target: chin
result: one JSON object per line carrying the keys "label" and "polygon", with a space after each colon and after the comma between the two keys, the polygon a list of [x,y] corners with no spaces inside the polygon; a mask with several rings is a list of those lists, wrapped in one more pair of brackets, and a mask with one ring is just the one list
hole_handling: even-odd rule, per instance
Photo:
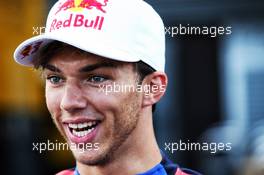
{"label": "chin", "polygon": [[109,162],[109,156],[107,156],[107,154],[102,153],[101,154],[99,150],[86,151],[82,152],[81,150],[79,151],[75,150],[74,152],[73,150],[73,154],[77,162],[87,165],[92,166],[103,165]]}

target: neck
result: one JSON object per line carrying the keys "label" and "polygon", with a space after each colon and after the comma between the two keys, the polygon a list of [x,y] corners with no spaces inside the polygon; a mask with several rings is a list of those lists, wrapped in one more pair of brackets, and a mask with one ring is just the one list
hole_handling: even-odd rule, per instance
{"label": "neck", "polygon": [[136,128],[122,145],[115,153],[114,158],[109,164],[102,166],[90,166],[82,164],[79,162],[77,162],[77,167],[80,174],[84,174],[103,175],[107,174],[110,175],[133,175],[144,172],[150,169],[159,163],[162,159],[160,151],[156,141],[153,128],[151,107],[146,107],[148,108],[143,108],[141,114],[144,114],[141,116],[139,116],[138,124]]}

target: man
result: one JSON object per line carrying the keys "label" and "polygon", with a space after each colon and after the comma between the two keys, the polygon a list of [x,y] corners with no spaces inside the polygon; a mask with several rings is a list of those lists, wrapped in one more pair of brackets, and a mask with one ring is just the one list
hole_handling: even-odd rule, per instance
{"label": "man", "polygon": [[165,42],[164,25],[158,14],[148,4],[141,0],[105,0],[101,2],[93,0],[76,1],[66,0],[61,0],[54,5],[49,14],[47,21],[45,34],[26,40],[16,50],[14,56],[16,61],[20,64],[41,69],[46,80],[46,101],[48,109],[58,129],[69,145],[78,145],[72,151],[77,164],[75,169],[62,171],[59,175],[79,174],[84,175],[132,175],[136,174],[145,175],[177,175],[200,174],[190,170],[183,170],[169,161],[159,149],[154,134],[152,122],[152,111],[156,102],[164,95],[167,84],[167,77],[164,72],[165,60]]}

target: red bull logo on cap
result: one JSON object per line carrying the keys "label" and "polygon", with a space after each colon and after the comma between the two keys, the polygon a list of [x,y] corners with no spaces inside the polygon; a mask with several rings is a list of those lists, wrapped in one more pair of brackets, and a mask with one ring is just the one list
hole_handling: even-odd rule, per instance
{"label": "red bull logo on cap", "polygon": [[[52,22],[50,26],[49,32],[50,32],[64,28],[64,29],[73,27],[78,28],[85,28],[90,29],[101,30],[103,25],[104,17],[102,16],[91,17],[82,13],[75,13],[77,12],[81,12],[88,9],[89,10],[96,9],[102,13],[106,13],[106,11],[103,7],[107,5],[108,0],[100,0],[104,2],[99,2],[99,0],[66,0],[59,4],[59,6],[58,10],[55,14],[55,17]],[[68,16],[64,16],[63,19],[58,19],[56,18],[57,14],[62,11],[71,11]]]}
{"label": "red bull logo on cap", "polygon": [[89,29],[101,30],[103,25],[104,17],[99,16],[95,16],[97,17],[93,19],[87,18],[82,14],[70,14],[68,18],[69,19],[64,20],[60,20],[54,19],[51,24],[50,28],[50,32],[55,31],[53,30],[58,30],[62,28],[68,28],[73,27],[77,28],[81,27]]}
{"label": "red bull logo on cap", "polygon": [[106,11],[102,8],[105,7],[107,4],[108,0],[104,0],[103,2],[99,2],[98,0],[66,0],[66,1],[60,4],[59,7],[58,12],[57,10],[56,14],[63,10],[65,11],[71,9],[74,11],[79,11],[85,9],[86,9],[90,10],[94,8],[104,13],[106,13]]}

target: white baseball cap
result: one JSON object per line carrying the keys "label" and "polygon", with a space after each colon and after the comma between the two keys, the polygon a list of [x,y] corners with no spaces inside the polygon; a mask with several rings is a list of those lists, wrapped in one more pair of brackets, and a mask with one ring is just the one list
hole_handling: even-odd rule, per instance
{"label": "white baseball cap", "polygon": [[59,0],[52,8],[49,13],[44,34],[30,38],[19,45],[15,51],[14,56],[16,62],[22,65],[29,66],[33,66],[32,59],[39,50],[50,42],[55,40],[63,42],[83,50],[100,56],[119,61],[132,62],[143,61],[156,70],[160,71],[164,71],[165,65],[165,38],[164,25],[161,18],[151,6],[142,0]]}

